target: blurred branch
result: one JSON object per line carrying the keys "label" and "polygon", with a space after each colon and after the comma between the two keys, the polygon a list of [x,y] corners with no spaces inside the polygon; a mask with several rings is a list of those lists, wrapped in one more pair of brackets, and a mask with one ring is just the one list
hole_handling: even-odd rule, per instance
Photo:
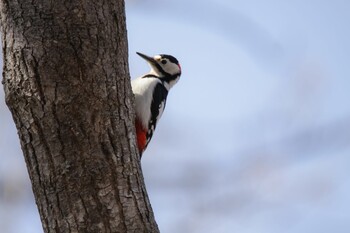
{"label": "blurred branch", "polygon": [[200,27],[211,32],[215,32],[223,36],[231,41],[239,44],[252,54],[257,61],[266,65],[275,65],[285,60],[284,54],[285,52],[281,44],[272,37],[267,30],[262,27],[256,22],[242,14],[216,2],[208,1],[172,1],[174,0],[164,1],[151,0],[149,1],[132,1],[132,4],[140,9],[142,13],[150,17],[164,20],[171,19],[176,19],[177,22],[182,21],[187,24],[191,24],[195,27]]}

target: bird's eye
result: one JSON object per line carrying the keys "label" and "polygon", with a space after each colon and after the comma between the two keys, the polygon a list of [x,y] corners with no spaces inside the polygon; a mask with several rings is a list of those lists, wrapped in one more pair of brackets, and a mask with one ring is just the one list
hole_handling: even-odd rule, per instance
{"label": "bird's eye", "polygon": [[162,65],[163,64],[166,64],[168,62],[165,60],[161,60]]}

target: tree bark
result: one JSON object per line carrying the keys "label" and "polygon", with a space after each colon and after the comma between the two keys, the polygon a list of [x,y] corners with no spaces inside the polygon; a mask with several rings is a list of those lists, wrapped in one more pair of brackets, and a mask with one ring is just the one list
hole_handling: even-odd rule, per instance
{"label": "tree bark", "polygon": [[128,70],[127,36],[126,32],[124,0],[82,0],[60,1],[38,0],[0,0],[2,41],[4,61],[3,80],[7,104],[12,113],[18,132],[44,230],[50,232],[159,232],[145,188],[135,138],[133,101]]}

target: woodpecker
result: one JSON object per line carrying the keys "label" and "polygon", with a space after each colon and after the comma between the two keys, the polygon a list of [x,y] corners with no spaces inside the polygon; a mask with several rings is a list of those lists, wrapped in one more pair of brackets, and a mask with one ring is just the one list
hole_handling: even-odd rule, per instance
{"label": "woodpecker", "polygon": [[151,68],[150,72],[131,81],[132,88],[135,98],[135,110],[136,114],[135,125],[137,137],[138,149],[141,157],[151,139],[164,110],[168,93],[173,86],[178,82],[181,74],[181,67],[177,59],[170,55],[161,54],[153,57],[148,56],[138,52],[137,54],[147,61]]}

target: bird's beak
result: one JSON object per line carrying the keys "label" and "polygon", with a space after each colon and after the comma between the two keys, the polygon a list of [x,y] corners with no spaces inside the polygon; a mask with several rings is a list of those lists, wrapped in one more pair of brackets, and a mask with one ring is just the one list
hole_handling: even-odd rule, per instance
{"label": "bird's beak", "polygon": [[152,65],[152,66],[156,64],[156,62],[153,57],[148,56],[144,54],[137,52],[136,53]]}

